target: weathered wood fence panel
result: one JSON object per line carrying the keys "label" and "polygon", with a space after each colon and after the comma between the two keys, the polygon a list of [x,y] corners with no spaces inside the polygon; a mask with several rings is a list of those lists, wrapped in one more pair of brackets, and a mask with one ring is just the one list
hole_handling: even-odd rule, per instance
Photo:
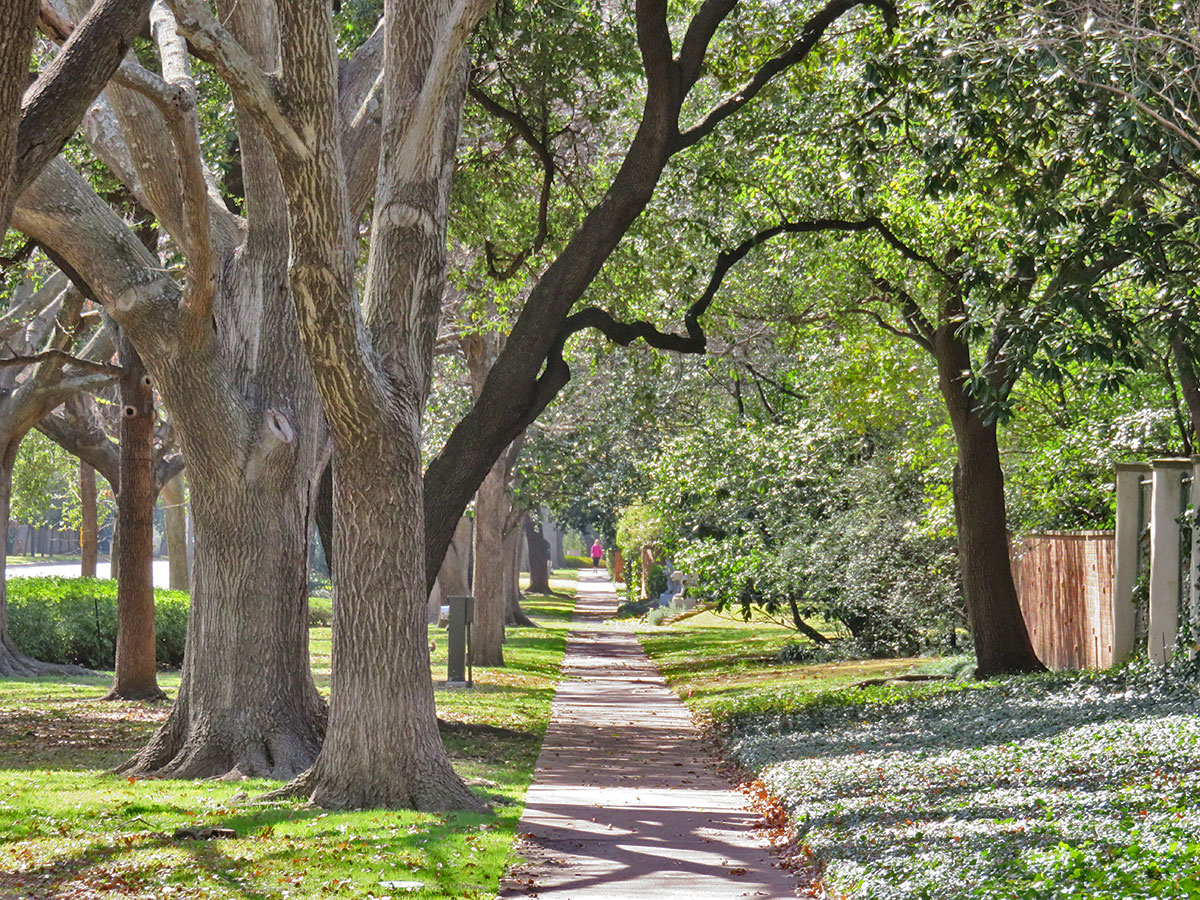
{"label": "weathered wood fence panel", "polygon": [[1040,659],[1051,668],[1105,668],[1113,664],[1113,582],[1114,538],[1112,532],[1058,532],[1029,535],[1013,541],[1012,566],[1022,611],[1035,649]]}

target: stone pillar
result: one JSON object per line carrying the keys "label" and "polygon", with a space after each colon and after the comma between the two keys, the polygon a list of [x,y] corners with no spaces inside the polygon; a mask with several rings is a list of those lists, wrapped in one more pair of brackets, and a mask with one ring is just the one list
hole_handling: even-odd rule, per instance
{"label": "stone pillar", "polygon": [[1138,545],[1143,516],[1140,506],[1141,482],[1151,474],[1151,466],[1143,463],[1124,463],[1116,465],[1116,517],[1114,543],[1114,579],[1112,603],[1113,639],[1113,664],[1121,664],[1133,654],[1136,624],[1136,610],[1134,604],[1134,589],[1138,574]]}
{"label": "stone pillar", "polygon": [[1191,469],[1191,460],[1165,459],[1153,461],[1152,488],[1148,650],[1150,660],[1164,665],[1173,655],[1178,626],[1178,610],[1181,582],[1180,529],[1177,521],[1182,511],[1182,479]]}

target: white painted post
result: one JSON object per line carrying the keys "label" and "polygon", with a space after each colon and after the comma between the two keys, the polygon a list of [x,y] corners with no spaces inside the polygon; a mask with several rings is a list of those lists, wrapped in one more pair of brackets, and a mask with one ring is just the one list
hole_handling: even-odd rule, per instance
{"label": "white painted post", "polygon": [[1180,535],[1177,520],[1181,510],[1183,477],[1191,468],[1191,460],[1166,459],[1152,461],[1151,563],[1150,578],[1148,643],[1147,649],[1150,660],[1162,664],[1168,662],[1173,654],[1178,626],[1178,610],[1180,586]]}
{"label": "white painted post", "polygon": [[1192,624],[1193,647],[1191,656],[1195,657],[1195,627],[1200,618],[1200,556],[1200,524],[1196,522],[1195,513],[1200,510],[1200,455],[1193,455],[1191,459],[1192,466],[1191,470],[1192,480],[1190,491],[1189,503],[1192,509],[1191,533],[1190,586],[1188,601],[1185,608]]}
{"label": "white painted post", "polygon": [[1121,463],[1116,465],[1116,517],[1114,541],[1114,560],[1112,608],[1113,635],[1112,639],[1113,665],[1127,661],[1133,653],[1136,625],[1136,609],[1134,603],[1134,589],[1138,574],[1138,543],[1142,525],[1140,510],[1141,481],[1151,473],[1151,465],[1143,463]]}

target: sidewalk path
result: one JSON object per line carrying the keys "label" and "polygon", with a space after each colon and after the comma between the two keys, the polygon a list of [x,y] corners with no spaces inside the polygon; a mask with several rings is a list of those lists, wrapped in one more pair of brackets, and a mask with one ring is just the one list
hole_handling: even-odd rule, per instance
{"label": "sidewalk path", "polygon": [[[63,562],[61,563],[29,563],[9,564],[6,569],[6,577],[39,577],[48,576],[77,577],[80,573],[80,562]],[[168,587],[170,583],[169,572],[169,560],[160,559],[153,562],[153,583],[155,587]],[[100,561],[97,566],[97,577],[102,578],[109,578],[110,563]]]}
{"label": "sidewalk path", "polygon": [[630,627],[602,625],[618,605],[612,585],[603,574],[581,569],[576,613],[549,725],[520,826],[523,842],[518,849],[529,861],[515,868],[501,885],[500,897],[536,897],[540,900],[711,900],[747,897],[788,898],[795,896],[796,879],[780,867],[754,832],[756,817],[745,809],[744,798],[714,771],[711,758],[683,704],[676,698],[642,650]]}

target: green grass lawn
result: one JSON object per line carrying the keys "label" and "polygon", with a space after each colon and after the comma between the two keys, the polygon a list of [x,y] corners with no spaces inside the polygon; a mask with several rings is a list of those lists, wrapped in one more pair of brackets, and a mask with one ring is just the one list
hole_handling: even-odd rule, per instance
{"label": "green grass lawn", "polygon": [[805,664],[776,662],[777,651],[799,639],[796,631],[768,622],[747,622],[728,616],[707,611],[669,626],[644,626],[639,629],[640,641],[673,689],[683,697],[691,709],[720,723],[746,716],[775,713],[802,705],[815,695],[862,680],[906,673],[930,661],[916,658],[851,661]]}
{"label": "green grass lawn", "polygon": [[[446,743],[458,771],[493,808],[488,814],[433,814],[389,811],[327,812],[297,803],[255,804],[254,797],[278,784],[264,780],[231,783],[130,779],[105,772],[138,748],[168,712],[169,703],[114,703],[97,700],[109,686],[107,678],[0,679],[0,898],[245,898],[251,900],[294,898],[491,898],[510,857],[512,841],[548,717],[574,599],[534,596],[524,606],[541,628],[509,630],[505,669],[474,669],[475,689],[445,689],[445,631],[431,627],[435,692]],[[314,676],[321,691],[328,692],[330,629],[316,626],[309,630]],[[238,839],[198,841],[172,839],[175,828],[215,824],[237,830]],[[159,684],[172,696],[178,688],[178,672],[162,672]],[[403,882],[421,882],[422,887],[411,891]]]}

